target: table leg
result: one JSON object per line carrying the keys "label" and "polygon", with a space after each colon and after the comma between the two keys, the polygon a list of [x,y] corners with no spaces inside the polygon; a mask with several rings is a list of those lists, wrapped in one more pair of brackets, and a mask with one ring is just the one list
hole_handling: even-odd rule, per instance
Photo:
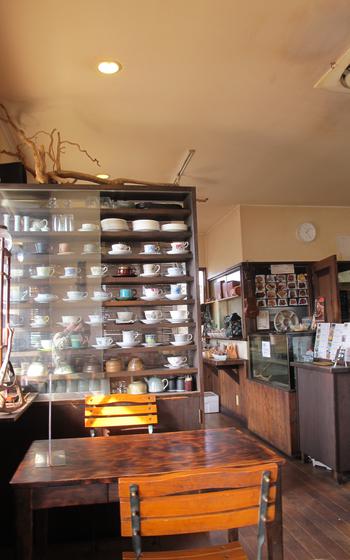
{"label": "table leg", "polygon": [[236,529],[229,529],[228,532],[228,542],[234,542],[239,540],[238,529],[234,528]]}
{"label": "table leg", "polygon": [[281,465],[278,468],[278,477],[276,483],[276,491],[275,514],[275,521],[266,524],[267,547],[268,551],[268,560],[283,560],[284,556],[283,553],[283,537],[282,514],[282,495],[281,472]]}
{"label": "table leg", "polygon": [[34,538],[35,546],[35,550],[38,554],[38,558],[42,559],[46,558],[47,554],[48,536],[48,509],[40,509],[35,511],[34,516],[34,528],[35,540]]}
{"label": "table leg", "polygon": [[32,560],[33,536],[33,521],[32,498],[32,493],[31,489],[21,488],[15,489],[16,515],[16,546],[17,560]]}

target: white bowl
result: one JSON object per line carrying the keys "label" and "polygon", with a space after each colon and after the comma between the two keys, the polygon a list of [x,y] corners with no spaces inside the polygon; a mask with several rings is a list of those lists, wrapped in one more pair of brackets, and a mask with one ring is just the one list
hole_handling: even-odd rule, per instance
{"label": "white bowl", "polygon": [[214,360],[221,361],[226,361],[227,359],[227,355],[225,355],[213,354],[212,356]]}
{"label": "white bowl", "polygon": [[132,226],[134,231],[159,231],[160,229],[160,225],[158,221],[154,220],[151,220],[145,219],[143,220],[135,220],[132,222]]}

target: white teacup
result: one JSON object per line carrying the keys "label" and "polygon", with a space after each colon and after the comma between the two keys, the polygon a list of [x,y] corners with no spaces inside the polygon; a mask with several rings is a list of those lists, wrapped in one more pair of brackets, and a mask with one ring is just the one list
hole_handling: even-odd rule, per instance
{"label": "white teacup", "polygon": [[52,294],[48,293],[38,293],[37,296],[37,300],[42,302],[46,302],[52,300]]}
{"label": "white teacup", "polygon": [[21,268],[11,268],[11,277],[14,278],[20,278],[24,276],[24,270]]}
{"label": "white teacup", "polygon": [[36,315],[33,317],[33,321],[35,325],[42,326],[47,325],[49,322],[49,316],[46,316]]}
{"label": "white teacup", "polygon": [[46,230],[48,226],[48,221],[47,219],[43,219],[41,220],[33,220],[31,227],[32,230],[37,231]]}
{"label": "white teacup", "polygon": [[184,320],[188,318],[189,316],[189,311],[185,310],[171,310],[170,313],[172,319],[177,320]]}
{"label": "white teacup", "polygon": [[143,267],[143,273],[147,275],[148,274],[157,274],[159,273],[161,268],[160,265],[154,264],[144,264]]}
{"label": "white teacup", "polygon": [[187,242],[172,242],[171,244],[171,248],[172,252],[181,253],[185,251],[189,247],[189,243]]}
{"label": "white teacup", "polygon": [[103,300],[108,299],[112,297],[112,293],[99,290],[95,290],[94,293],[94,298],[98,300]]}
{"label": "white teacup", "polygon": [[48,278],[48,277],[53,275],[54,273],[54,267],[50,266],[37,266],[36,269],[36,275],[41,277],[44,278]]}
{"label": "white teacup", "polygon": [[81,269],[77,267],[69,266],[68,267],[64,267],[64,276],[71,277],[76,277],[81,271]]}
{"label": "white teacup", "polygon": [[46,340],[41,340],[41,345],[44,350],[51,350],[52,348],[52,340],[50,339],[44,339]]}
{"label": "white teacup", "polygon": [[99,252],[99,248],[98,248],[97,244],[93,243],[87,243],[83,245],[83,253],[95,253]]}
{"label": "white teacup", "polygon": [[138,338],[139,340],[140,334],[138,332],[130,330],[131,331],[122,331],[123,342],[126,343],[132,343],[137,341]]}
{"label": "white teacup", "polygon": [[100,228],[95,224],[89,223],[84,223],[81,225],[81,229],[85,231],[95,231]]}
{"label": "white teacup", "polygon": [[186,342],[188,343],[192,341],[193,339],[193,335],[189,333],[177,333],[173,335],[176,342]]}
{"label": "white teacup", "polygon": [[168,357],[167,359],[170,365],[177,367],[179,367],[187,363],[187,357],[183,356],[175,356],[177,357],[171,356],[173,357]]}
{"label": "white teacup", "polygon": [[87,292],[75,291],[67,291],[67,298],[73,300],[81,300],[85,299],[88,295],[88,293]]}
{"label": "white teacup", "polygon": [[159,288],[155,287],[145,287],[144,289],[144,293],[146,297],[155,299],[162,296],[163,294],[163,290]]}
{"label": "white teacup", "polygon": [[182,268],[178,267],[169,267],[167,270],[167,274],[170,276],[178,276],[183,275],[183,271]]}
{"label": "white teacup", "polygon": [[96,314],[92,315],[89,315],[89,319],[91,324],[101,324],[103,322],[103,318],[102,315]]}
{"label": "white teacup", "polygon": [[105,336],[103,337],[96,337],[96,344],[99,346],[104,346],[104,347],[108,346],[112,346],[113,342],[114,342],[112,338],[110,337]]}
{"label": "white teacup", "polygon": [[146,319],[153,319],[153,320],[157,319],[161,319],[163,316],[162,312],[163,311],[155,309],[157,310],[145,310],[144,312]]}
{"label": "white teacup", "polygon": [[96,276],[100,276],[104,274],[108,271],[108,266],[106,265],[100,265],[96,266],[92,266],[90,267],[91,275]]}
{"label": "white teacup", "polygon": [[117,314],[117,318],[120,320],[125,321],[130,321],[132,320],[134,315],[133,312],[126,311],[120,312],[118,310]]}
{"label": "white teacup", "polygon": [[178,295],[178,296],[182,294],[182,288],[181,284],[171,284],[170,287],[170,291],[171,295]]}
{"label": "white teacup", "polygon": [[121,243],[117,243],[112,245],[112,251],[117,253],[122,251],[126,251],[131,252],[131,248],[129,245]]}
{"label": "white teacup", "polygon": [[24,301],[27,297],[29,294],[28,290],[27,290],[20,286],[11,286],[10,289],[10,300],[13,302]]}
{"label": "white teacup", "polygon": [[149,254],[156,254],[160,252],[159,246],[154,244],[145,244],[144,247],[144,253]]}
{"label": "white teacup", "polygon": [[70,316],[62,316],[62,323],[65,325],[67,325],[75,323],[81,320],[81,317],[77,316],[73,316],[69,315]]}

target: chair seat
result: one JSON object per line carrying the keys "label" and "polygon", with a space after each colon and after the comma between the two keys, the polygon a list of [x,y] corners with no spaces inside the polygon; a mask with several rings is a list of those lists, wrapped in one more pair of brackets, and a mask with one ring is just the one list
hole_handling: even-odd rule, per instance
{"label": "chair seat", "polygon": [[[201,548],[185,550],[164,551],[154,552],[143,552],[141,558],[143,560],[249,560],[241,545],[238,541],[235,541],[224,545],[215,546],[206,548]],[[123,560],[135,560],[135,556],[134,552],[124,552],[122,556]]]}

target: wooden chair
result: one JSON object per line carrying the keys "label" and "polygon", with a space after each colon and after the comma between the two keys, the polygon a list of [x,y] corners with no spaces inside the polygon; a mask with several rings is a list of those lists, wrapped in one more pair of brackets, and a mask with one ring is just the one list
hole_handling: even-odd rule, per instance
{"label": "wooden chair", "polygon": [[[134,395],[128,394],[112,394],[110,395],[91,395],[85,397],[85,426],[94,432],[99,428],[122,427],[148,426],[149,433],[153,433],[153,426],[158,423],[156,398],[155,395],[147,394]],[[95,432],[90,435],[96,435]],[[104,435],[109,435],[105,432]]]}
{"label": "wooden chair", "polygon": [[241,544],[237,541],[220,546],[189,550],[158,552],[142,552],[141,536],[173,535],[231,529],[252,525],[258,525],[258,547],[257,560],[261,560],[265,534],[265,524],[275,519],[276,482],[278,468],[276,464],[262,464],[239,468],[230,467],[220,468],[207,468],[157,475],[128,477],[119,479],[119,488],[121,527],[122,536],[132,537],[134,552],[123,553],[123,560],[139,559],[146,560],[196,559],[219,560],[248,560]]}

